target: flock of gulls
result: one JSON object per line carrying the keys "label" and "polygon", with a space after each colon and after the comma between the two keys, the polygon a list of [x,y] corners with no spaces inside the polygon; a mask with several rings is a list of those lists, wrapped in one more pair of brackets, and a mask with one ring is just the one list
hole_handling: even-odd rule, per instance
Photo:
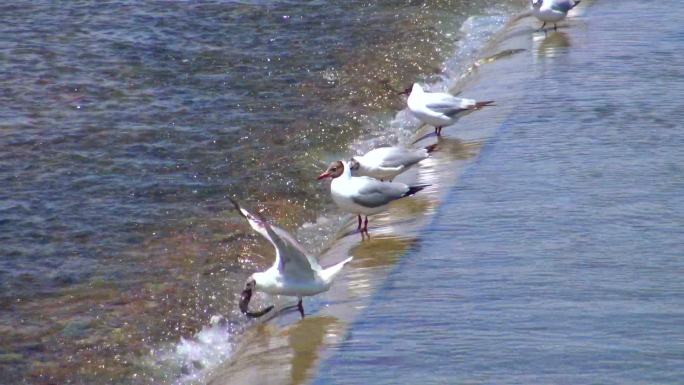
{"label": "flock of gulls", "polygon": [[[426,158],[436,149],[436,144],[424,148],[412,149],[397,146],[377,148],[361,156],[354,156],[349,161],[339,160],[331,163],[325,171],[318,176],[318,180],[331,179],[330,190],[332,199],[340,209],[358,217],[358,232],[368,234],[368,216],[385,211],[391,202],[413,195],[429,185],[410,185],[392,181],[395,177]],[[267,239],[275,248],[275,262],[267,271],[253,273],[248,279],[242,292],[239,307],[242,313],[251,318],[261,317],[275,308],[273,304],[259,311],[249,311],[249,303],[254,292],[259,291],[274,295],[298,297],[297,309],[304,318],[302,298],[327,291],[346,263],[353,259],[350,257],[328,268],[321,268],[316,257],[308,253],[296,239],[284,230],[269,223],[259,216],[248,212],[234,200],[230,199],[236,209],[248,222],[253,229]],[[440,137],[442,128],[453,124],[463,116],[488,106],[493,105],[494,101],[482,101],[456,97],[447,93],[425,91],[420,84],[416,83],[399,94],[408,95],[407,104],[409,111],[424,124],[434,126],[436,136]],[[569,10],[579,4],[579,0],[531,0],[532,14],[543,23],[541,29],[548,23],[556,23],[566,17]]]}

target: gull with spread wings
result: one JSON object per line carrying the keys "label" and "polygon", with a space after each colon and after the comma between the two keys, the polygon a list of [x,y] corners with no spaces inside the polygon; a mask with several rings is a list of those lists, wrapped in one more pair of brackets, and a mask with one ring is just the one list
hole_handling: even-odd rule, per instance
{"label": "gull with spread wings", "polygon": [[272,310],[273,305],[256,312],[249,311],[249,303],[254,292],[259,291],[274,295],[296,296],[299,300],[297,307],[304,318],[304,310],[301,297],[315,295],[329,290],[334,280],[345,264],[353,259],[350,257],[328,268],[322,268],[318,263],[316,258],[305,251],[298,241],[283,229],[273,226],[258,216],[250,213],[239,205],[235,200],[230,199],[236,209],[248,222],[253,229],[267,239],[275,248],[275,263],[266,271],[253,273],[247,281],[241,295],[239,306],[242,313],[252,318],[260,317]]}

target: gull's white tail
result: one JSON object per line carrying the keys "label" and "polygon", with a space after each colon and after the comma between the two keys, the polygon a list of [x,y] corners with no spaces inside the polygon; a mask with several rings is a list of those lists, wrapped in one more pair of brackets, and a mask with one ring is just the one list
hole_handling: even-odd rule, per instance
{"label": "gull's white tail", "polygon": [[331,284],[335,278],[337,274],[341,271],[345,264],[351,261],[354,257],[350,257],[334,265],[324,269],[320,274],[323,279],[326,283]]}

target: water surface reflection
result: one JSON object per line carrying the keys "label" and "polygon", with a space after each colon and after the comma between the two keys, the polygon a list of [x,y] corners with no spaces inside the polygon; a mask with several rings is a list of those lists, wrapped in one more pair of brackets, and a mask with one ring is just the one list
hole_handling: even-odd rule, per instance
{"label": "water surface reflection", "polygon": [[254,328],[244,340],[232,363],[221,368],[214,373],[207,384],[214,385],[243,384],[271,384],[275,383],[297,385],[305,383],[312,376],[312,369],[318,362],[323,346],[339,341],[344,326],[337,318],[330,316],[308,316],[303,319],[285,328],[266,323]]}
{"label": "water surface reflection", "polygon": [[536,45],[537,56],[541,58],[546,57],[551,58],[557,56],[571,46],[571,43],[567,33],[560,31],[551,31],[544,35],[536,34],[533,39]]}

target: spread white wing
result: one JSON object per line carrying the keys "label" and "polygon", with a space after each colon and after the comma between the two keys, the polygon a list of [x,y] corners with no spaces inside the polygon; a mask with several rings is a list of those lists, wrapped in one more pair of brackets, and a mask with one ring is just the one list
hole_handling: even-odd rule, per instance
{"label": "spread white wing", "polygon": [[265,238],[274,246],[276,253],[276,257],[274,265],[286,277],[294,279],[313,279],[316,272],[320,272],[321,268],[315,257],[309,255],[297,240],[284,230],[278,227],[270,225],[268,222],[256,215],[250,213],[246,210],[239,206],[237,202],[229,198],[241,215],[247,219],[251,227]]}

